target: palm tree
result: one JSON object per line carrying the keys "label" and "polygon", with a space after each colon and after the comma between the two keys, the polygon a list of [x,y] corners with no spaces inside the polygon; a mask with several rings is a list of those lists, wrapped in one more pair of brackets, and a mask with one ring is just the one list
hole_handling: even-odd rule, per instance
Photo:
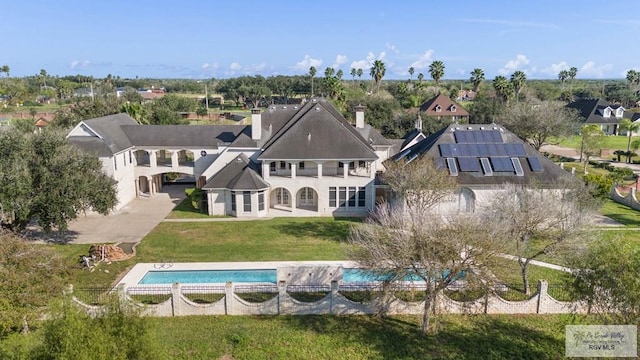
{"label": "palm tree", "polygon": [[311,97],[315,96],[314,95],[314,78],[317,72],[316,68],[313,66],[311,66],[309,70],[309,72],[311,79]]}
{"label": "palm tree", "polygon": [[354,87],[355,85],[355,77],[357,73],[357,70],[355,68],[351,68],[350,75],[351,73],[353,84],[354,82]]}
{"label": "palm tree", "polygon": [[380,60],[375,60],[371,68],[370,69],[370,74],[374,80],[374,84],[376,88],[376,92],[380,91],[379,90],[382,79],[384,77],[386,70],[384,63]]}
{"label": "palm tree", "polygon": [[410,79],[412,80],[412,76],[413,76],[415,70],[414,67],[410,67],[408,70],[408,71],[410,75]]}
{"label": "palm tree", "polygon": [[4,73],[5,75],[5,82],[6,84],[6,80],[9,76],[10,69],[8,65],[3,65],[0,69],[0,73]]}
{"label": "palm tree", "polygon": [[334,69],[331,67],[327,67],[325,70],[324,75],[325,73],[325,78],[329,78],[333,76],[335,73],[335,69]]}
{"label": "palm tree", "polygon": [[343,70],[341,69],[339,69],[336,73],[336,78],[339,80],[341,80],[344,74]]}
{"label": "palm tree", "polygon": [[561,70],[558,75],[558,78],[561,82],[563,90],[564,88],[564,83],[569,76],[569,71],[567,70]]}
{"label": "palm tree", "polygon": [[41,69],[40,72],[40,76],[42,76],[44,88],[48,87],[47,86],[46,83],[47,71],[45,69]]}
{"label": "palm tree", "polygon": [[469,74],[471,75],[470,80],[473,85],[473,92],[477,92],[482,82],[485,78],[485,75],[482,69],[478,68],[476,68]]}
{"label": "palm tree", "polygon": [[431,63],[429,67],[429,72],[431,77],[433,78],[437,85],[439,85],[440,81],[440,80],[444,75],[444,71],[445,67],[443,62],[438,60],[436,60]]}
{"label": "palm tree", "polygon": [[571,83],[571,91],[572,93],[572,89],[575,77],[576,77],[578,70],[576,67],[571,67],[568,71],[568,75],[570,79]]}
{"label": "palm tree", "polygon": [[640,83],[640,72],[632,69],[627,71],[626,78],[629,83],[631,90],[634,90],[635,86],[639,85]]}
{"label": "palm tree", "polygon": [[419,73],[417,77],[418,81],[421,82],[423,82],[421,81],[425,78],[424,77],[423,73]]}
{"label": "palm tree", "polygon": [[359,79],[359,84],[360,86],[361,77],[363,74],[363,70],[360,68],[358,68],[356,74],[357,72],[357,75]]}
{"label": "palm tree", "polygon": [[514,72],[511,76],[510,81],[515,94],[516,100],[516,102],[519,98],[519,95],[526,82],[526,74],[519,70]]}
{"label": "palm tree", "polygon": [[631,145],[631,139],[633,135],[633,133],[638,131],[639,129],[640,131],[640,123],[631,121],[630,119],[625,118],[620,121],[619,126],[620,129],[626,131],[628,139],[627,150],[626,155],[627,153],[627,163],[631,162],[630,161],[631,155],[630,157],[631,151],[630,153]]}
{"label": "palm tree", "polygon": [[508,101],[510,96],[509,97],[511,90],[511,83],[503,76],[496,76],[493,81],[493,86],[495,90],[496,94],[503,98],[503,100],[504,100]]}

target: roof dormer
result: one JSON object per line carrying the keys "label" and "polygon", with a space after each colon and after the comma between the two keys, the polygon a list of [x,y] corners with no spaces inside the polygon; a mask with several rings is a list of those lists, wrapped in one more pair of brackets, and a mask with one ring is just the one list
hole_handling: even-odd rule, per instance
{"label": "roof dormer", "polygon": [[620,118],[624,117],[624,113],[625,109],[621,106],[615,110],[615,116],[616,118]]}
{"label": "roof dormer", "polygon": [[450,110],[452,112],[456,112],[457,108],[455,105],[451,105]]}
{"label": "roof dormer", "polygon": [[435,108],[434,108],[436,112],[440,112],[442,111],[442,107],[440,105],[436,105]]}

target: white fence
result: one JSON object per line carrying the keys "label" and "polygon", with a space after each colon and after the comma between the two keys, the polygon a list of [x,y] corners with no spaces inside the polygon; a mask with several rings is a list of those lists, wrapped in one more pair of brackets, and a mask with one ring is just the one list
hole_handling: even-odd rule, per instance
{"label": "white fence", "polygon": [[[278,284],[250,285],[228,283],[223,286],[192,286],[175,283],[170,287],[118,287],[117,291],[121,300],[141,306],[145,315],[161,317],[200,315],[256,315],[365,314],[383,313],[392,314],[421,314],[424,308],[424,301],[409,302],[392,295],[387,297],[374,296],[364,301],[352,301],[344,294],[364,293],[368,292],[379,293],[380,289],[370,285],[340,285],[335,281],[328,285],[291,286],[282,281]],[[540,281],[537,292],[524,301],[508,301],[499,296],[499,292],[491,292],[473,301],[462,302],[453,300],[445,295],[438,296],[434,309],[437,313],[472,314],[547,314],[570,313],[588,313],[589,309],[586,305],[578,302],[564,302],[556,300],[548,294],[548,285],[546,281]],[[86,304],[77,297],[78,293],[73,293],[73,299],[89,313],[94,314],[100,311],[101,306]],[[142,305],[138,300],[145,297],[155,297],[158,303]],[[247,294],[260,294],[268,299],[247,299]],[[419,287],[403,287],[398,290],[411,292],[420,291]],[[303,302],[300,298],[300,294],[307,295]],[[201,298],[210,298],[204,304]]]}

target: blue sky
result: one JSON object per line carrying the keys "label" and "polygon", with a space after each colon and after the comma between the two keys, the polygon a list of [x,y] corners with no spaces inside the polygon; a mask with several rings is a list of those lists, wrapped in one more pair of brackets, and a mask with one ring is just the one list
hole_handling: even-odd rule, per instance
{"label": "blue sky", "polygon": [[316,66],[321,77],[326,67],[342,69],[348,79],[351,68],[362,68],[367,78],[372,61],[379,59],[386,63],[386,79],[409,79],[408,68],[415,67],[414,79],[421,71],[428,80],[428,66],[435,59],[445,63],[445,79],[468,79],[473,68],[482,68],[487,79],[521,70],[531,79],[557,78],[558,71],[574,66],[578,69],[578,79],[623,78],[629,69],[640,70],[640,48],[636,44],[640,31],[637,0],[545,0],[523,1],[506,0],[428,1],[287,1],[141,0],[79,1],[69,0],[47,1],[4,0],[0,10],[0,65],[10,65],[10,76],[34,75],[44,69],[50,74],[59,76],[80,74],[103,78],[108,74],[125,78],[225,78],[246,75],[306,75],[310,66]]}

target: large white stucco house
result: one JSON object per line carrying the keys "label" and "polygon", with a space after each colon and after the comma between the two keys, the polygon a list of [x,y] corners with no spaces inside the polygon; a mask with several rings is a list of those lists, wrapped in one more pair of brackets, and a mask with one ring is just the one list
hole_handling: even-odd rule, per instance
{"label": "large white stucco house", "polygon": [[506,183],[552,183],[567,173],[499,125],[452,125],[430,136],[423,134],[421,124],[403,140],[386,140],[377,130],[366,123],[364,107],[355,107],[355,125],[350,124],[325,98],[312,99],[301,105],[273,105],[264,110],[253,109],[250,125],[141,125],[124,113],[82,121],[67,135],[70,142],[99,157],[105,172],[114,178],[118,185],[119,208],[138,196],[153,196],[163,185],[163,174],[178,173],[193,177],[196,186],[205,191],[208,215],[229,215],[239,217],[291,216],[365,216],[375,208],[376,201],[385,197],[385,187],[377,182],[377,173],[384,171],[383,162],[387,160],[412,159],[418,156],[432,156],[440,167],[447,169],[463,188],[453,206],[460,211],[474,211],[476,202],[491,197],[490,192],[499,190]]}

